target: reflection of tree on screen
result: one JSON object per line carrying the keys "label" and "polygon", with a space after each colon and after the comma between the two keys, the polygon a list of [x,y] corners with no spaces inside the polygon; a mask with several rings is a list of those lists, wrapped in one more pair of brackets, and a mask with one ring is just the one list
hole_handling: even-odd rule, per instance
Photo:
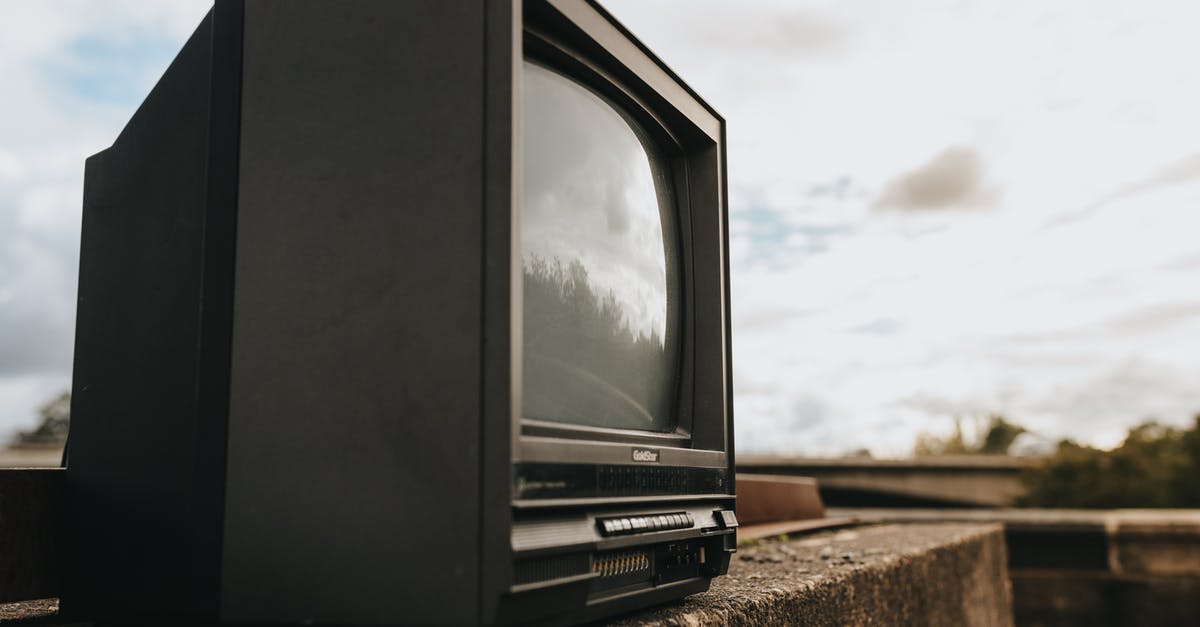
{"label": "reflection of tree on screen", "polygon": [[673,427],[670,414],[676,373],[674,355],[668,356],[664,340],[653,328],[649,336],[631,330],[628,317],[613,292],[598,296],[589,282],[587,269],[578,259],[566,264],[533,256],[524,262],[524,414],[525,418],[609,427],[667,431]]}

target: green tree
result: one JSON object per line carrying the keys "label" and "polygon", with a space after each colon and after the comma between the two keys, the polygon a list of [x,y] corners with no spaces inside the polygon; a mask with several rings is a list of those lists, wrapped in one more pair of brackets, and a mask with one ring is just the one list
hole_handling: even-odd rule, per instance
{"label": "green tree", "polygon": [[21,446],[34,446],[61,445],[66,439],[69,430],[71,392],[64,391],[39,408],[40,421],[38,426],[32,431],[18,433],[16,445]]}
{"label": "green tree", "polygon": [[1028,431],[1024,427],[1008,422],[1002,415],[994,415],[989,418],[988,429],[977,452],[985,454],[1007,454],[1011,446],[1018,436]]}
{"label": "green tree", "polygon": [[1027,492],[1016,501],[1019,506],[1069,508],[1200,507],[1200,415],[1190,429],[1182,430],[1150,421],[1133,427],[1119,447],[1108,451],[1080,445],[1070,441],[1061,441],[1055,454],[1024,472],[1021,478]]}
{"label": "green tree", "polygon": [[914,455],[919,457],[924,456],[977,454],[989,454],[1002,455],[1007,453],[1012,444],[1019,435],[1027,431],[1024,427],[1009,422],[1000,414],[993,414],[987,418],[986,428],[982,437],[969,440],[964,434],[961,420],[956,418],[954,430],[951,435],[943,438],[929,433],[923,432],[918,435],[914,447]]}
{"label": "green tree", "polygon": [[1192,428],[1181,434],[1179,443],[1180,455],[1176,460],[1171,471],[1170,488],[1171,502],[1174,507],[1195,508],[1200,508],[1200,414],[1196,414]]}

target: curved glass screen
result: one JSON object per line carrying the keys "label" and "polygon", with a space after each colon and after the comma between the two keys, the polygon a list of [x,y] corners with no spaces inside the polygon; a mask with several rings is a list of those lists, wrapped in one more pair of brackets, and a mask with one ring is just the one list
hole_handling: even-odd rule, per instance
{"label": "curved glass screen", "polygon": [[521,247],[524,272],[524,339],[523,416],[527,419],[601,427],[667,432],[675,429],[673,410],[679,366],[678,282],[675,218],[667,165],[637,124],[604,98],[580,84],[540,65],[524,63],[524,167]]}

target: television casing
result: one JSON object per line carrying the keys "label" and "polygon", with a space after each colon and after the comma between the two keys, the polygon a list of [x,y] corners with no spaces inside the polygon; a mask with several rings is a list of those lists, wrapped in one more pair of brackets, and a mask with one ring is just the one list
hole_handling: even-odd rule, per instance
{"label": "television casing", "polygon": [[[219,0],[114,143],[86,163],[72,416],[67,475],[68,551],[61,605],[64,616],[120,622],[174,619],[238,623],[443,624],[580,621],[705,591],[736,548],[726,215],[724,121],[600,6],[581,0],[405,1]],[[677,431],[665,434],[538,424],[521,421],[520,68],[526,55],[555,68],[615,101],[668,148],[677,198],[683,300]],[[635,521],[644,529],[605,535],[604,520]],[[650,562],[652,582],[636,571]],[[663,520],[689,523],[669,530]]]}

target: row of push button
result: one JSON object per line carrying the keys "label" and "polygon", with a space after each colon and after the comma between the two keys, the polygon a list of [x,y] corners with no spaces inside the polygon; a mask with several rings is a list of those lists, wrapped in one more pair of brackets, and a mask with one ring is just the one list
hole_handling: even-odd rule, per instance
{"label": "row of push button", "polygon": [[695,521],[689,513],[672,513],[655,515],[600,519],[597,522],[602,533],[607,536],[692,528]]}

